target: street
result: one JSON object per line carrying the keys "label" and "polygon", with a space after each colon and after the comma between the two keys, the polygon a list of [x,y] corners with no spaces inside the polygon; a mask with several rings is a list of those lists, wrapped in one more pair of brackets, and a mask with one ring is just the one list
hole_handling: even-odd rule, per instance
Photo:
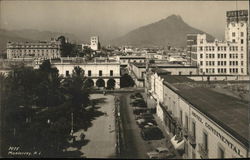
{"label": "street", "polygon": [[140,134],[140,130],[136,123],[132,108],[129,103],[130,103],[130,95],[132,94],[127,93],[125,94],[120,94],[121,115],[123,127],[124,141],[124,148],[121,153],[121,158],[124,158],[137,159],[144,158],[142,159],[148,158],[146,154],[146,153],[155,149],[156,147],[165,146],[166,141],[165,138],[158,140],[144,141],[141,136]]}

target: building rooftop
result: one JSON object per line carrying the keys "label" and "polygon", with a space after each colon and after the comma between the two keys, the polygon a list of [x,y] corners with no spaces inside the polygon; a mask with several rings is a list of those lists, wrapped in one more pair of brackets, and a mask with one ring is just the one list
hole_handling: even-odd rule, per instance
{"label": "building rooftop", "polygon": [[[179,64],[175,64],[170,62],[166,62],[165,60],[165,63],[152,63],[150,64],[150,68],[156,68],[154,67],[161,68],[197,68],[196,66],[192,66]],[[146,67],[146,63],[134,63],[132,64],[139,68],[144,68]]]}
{"label": "building rooftop", "polygon": [[146,59],[146,57],[144,56],[121,56],[118,58],[123,59]]}
{"label": "building rooftop", "polygon": [[170,88],[175,92],[179,94],[180,96],[191,104],[196,108],[218,124],[241,142],[246,146],[249,146],[249,123],[248,118],[249,108],[249,102],[241,100],[237,98],[221,93],[215,91],[205,85],[200,85],[202,84],[189,79],[184,76],[175,76],[165,75],[160,77],[164,79],[165,85],[171,84]]}

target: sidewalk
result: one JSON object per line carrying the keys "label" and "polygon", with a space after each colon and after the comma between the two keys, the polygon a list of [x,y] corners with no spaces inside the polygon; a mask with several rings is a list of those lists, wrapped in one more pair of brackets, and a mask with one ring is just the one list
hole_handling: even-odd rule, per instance
{"label": "sidewalk", "polygon": [[[112,95],[95,94],[91,94],[90,98],[95,99],[104,98],[105,100],[106,101],[97,105],[100,106],[99,111],[106,113],[102,116],[98,117],[94,120],[92,121],[93,125],[92,127],[88,128],[89,129],[86,131],[81,130],[73,134],[77,136],[75,140],[79,140],[80,134],[83,133],[85,134],[85,138],[88,142],[86,145],[82,146],[79,150],[83,155],[80,157],[93,158],[112,158],[116,156],[116,136],[115,129],[114,102],[114,96]],[[75,151],[79,149],[73,147],[69,147],[66,151]]]}

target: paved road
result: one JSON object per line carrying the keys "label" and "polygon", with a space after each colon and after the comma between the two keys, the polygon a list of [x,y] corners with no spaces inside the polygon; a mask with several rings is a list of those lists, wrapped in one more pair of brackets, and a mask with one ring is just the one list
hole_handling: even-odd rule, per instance
{"label": "paved road", "polygon": [[[163,127],[158,117],[155,114],[155,118],[160,128],[165,136],[165,138],[158,140],[144,141],[142,138],[140,134],[140,130],[136,123],[134,114],[133,113],[133,107],[130,106],[130,95],[133,93],[128,93],[124,94],[119,94],[120,96],[120,104],[121,116],[122,120],[124,137],[125,149],[123,149],[121,154],[121,158],[138,159],[146,159],[148,158],[146,154],[148,152],[153,150],[158,147],[165,147],[170,148],[170,146],[166,143],[167,141],[165,140],[169,140],[170,137],[164,131]],[[180,159],[181,159],[181,157],[177,156],[179,157],[174,157]],[[155,104],[151,103],[148,105],[153,105]]]}
{"label": "paved road", "polygon": [[132,94],[126,93],[128,94],[124,94],[120,95],[121,115],[123,126],[124,139],[125,147],[122,151],[121,157],[124,158],[138,159],[141,158],[145,159],[148,158],[146,154],[148,152],[153,150],[157,147],[164,146],[165,139],[148,141],[144,141],[141,136],[139,127],[137,125],[135,120],[135,116],[133,113],[132,107],[130,105],[130,95]]}
{"label": "paved road", "polygon": [[150,150],[150,147],[146,145],[145,146],[145,141],[141,138],[140,133],[140,131],[135,122],[134,116],[132,112],[132,107],[129,106],[129,95],[131,94],[122,94],[120,97],[121,112],[121,116],[123,125],[123,129],[125,145],[125,149],[122,152],[121,158],[147,158],[145,153]]}

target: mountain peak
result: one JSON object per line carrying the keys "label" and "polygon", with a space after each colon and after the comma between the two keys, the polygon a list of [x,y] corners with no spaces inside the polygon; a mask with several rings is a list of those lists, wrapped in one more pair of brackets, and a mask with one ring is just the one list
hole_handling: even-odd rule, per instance
{"label": "mountain peak", "polygon": [[[114,40],[113,39],[113,44],[123,45],[126,44],[137,46],[147,47],[148,46],[168,46],[169,44],[173,46],[180,47],[185,47],[186,45],[186,35],[190,33],[204,33],[204,32],[198,29],[192,27],[183,21],[182,17],[178,15],[173,14],[164,19],[161,20],[150,24],[145,26],[140,27],[132,31],[131,31],[125,35]],[[208,33],[207,38],[210,39],[215,39],[210,35]]]}
{"label": "mountain peak", "polygon": [[178,15],[173,14],[169,16],[165,19],[168,20],[172,20],[179,21],[183,21],[182,17],[179,15]]}

